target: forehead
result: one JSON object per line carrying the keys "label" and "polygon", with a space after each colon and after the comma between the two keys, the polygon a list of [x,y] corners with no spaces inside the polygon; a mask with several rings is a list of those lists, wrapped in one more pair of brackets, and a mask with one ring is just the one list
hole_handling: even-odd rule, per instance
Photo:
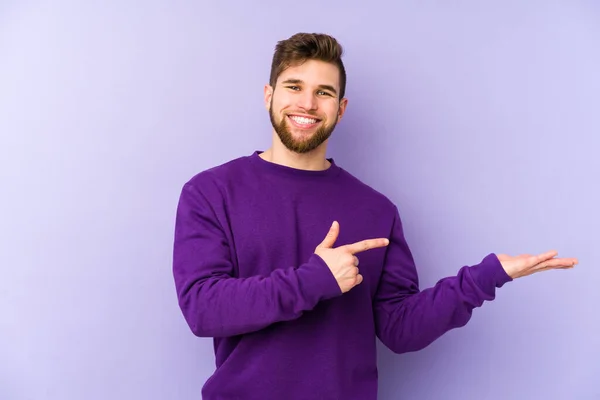
{"label": "forehead", "polygon": [[340,75],[338,67],[334,64],[316,60],[308,60],[302,64],[289,67],[280,74],[277,80],[279,83],[289,79],[297,79],[302,81],[308,85],[329,85],[339,89],[339,83]]}

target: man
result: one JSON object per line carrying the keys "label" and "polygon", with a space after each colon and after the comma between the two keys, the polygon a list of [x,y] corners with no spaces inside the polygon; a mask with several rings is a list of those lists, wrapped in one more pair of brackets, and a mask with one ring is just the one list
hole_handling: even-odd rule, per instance
{"label": "man", "polygon": [[177,213],[174,248],[174,275],[179,303],[185,319],[196,336],[213,338],[217,369],[201,390],[204,399],[304,399],[377,399],[376,336],[396,354],[422,349],[451,329],[467,324],[473,309],[494,298],[496,289],[516,278],[549,269],[574,267],[576,259],[556,257],[556,252],[515,257],[490,253],[477,265],[462,267],[456,276],[440,280],[434,287],[419,291],[416,267],[404,236],[398,208],[389,200],[325,157],[328,139],[347,108],[345,70],[341,58],[343,49],[333,37],[319,34],[298,34],[276,45],[269,84],[264,87],[264,99],[273,127],[273,146],[199,173],[183,186]]}

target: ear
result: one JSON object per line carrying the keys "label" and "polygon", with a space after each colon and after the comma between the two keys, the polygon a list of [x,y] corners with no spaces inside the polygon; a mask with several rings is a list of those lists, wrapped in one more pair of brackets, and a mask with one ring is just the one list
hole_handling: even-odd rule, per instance
{"label": "ear", "polygon": [[340,100],[340,103],[338,111],[338,122],[341,120],[344,114],[348,103],[348,99],[346,98],[344,98]]}
{"label": "ear", "polygon": [[269,110],[274,89],[268,84],[266,84],[264,88],[264,97],[265,107],[268,111]]}

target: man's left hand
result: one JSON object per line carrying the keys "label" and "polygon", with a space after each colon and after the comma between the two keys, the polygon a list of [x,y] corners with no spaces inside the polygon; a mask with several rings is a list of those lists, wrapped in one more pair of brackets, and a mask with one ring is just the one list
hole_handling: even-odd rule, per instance
{"label": "man's left hand", "polygon": [[553,269],[569,269],[574,267],[579,261],[575,258],[555,258],[559,253],[555,251],[551,251],[534,256],[527,254],[516,256],[511,256],[503,254],[497,255],[504,269],[509,276],[514,279],[540,272]]}

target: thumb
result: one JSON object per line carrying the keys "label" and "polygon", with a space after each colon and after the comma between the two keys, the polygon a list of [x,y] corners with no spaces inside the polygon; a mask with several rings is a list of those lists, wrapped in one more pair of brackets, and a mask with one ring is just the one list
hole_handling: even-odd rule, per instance
{"label": "thumb", "polygon": [[339,223],[336,221],[334,221],[330,228],[330,229],[325,238],[319,245],[318,247],[327,248],[332,248],[336,241],[339,233]]}

